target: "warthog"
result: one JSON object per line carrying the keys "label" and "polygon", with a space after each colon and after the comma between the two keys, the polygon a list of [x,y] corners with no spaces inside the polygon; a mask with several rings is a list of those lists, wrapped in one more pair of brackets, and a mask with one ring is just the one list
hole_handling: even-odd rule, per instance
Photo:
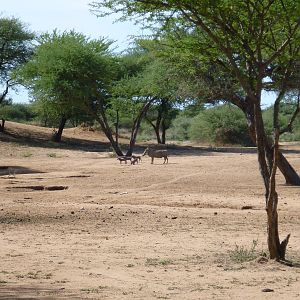
{"label": "warthog", "polygon": [[149,147],[147,147],[144,152],[143,155],[143,156],[147,154],[148,154],[149,157],[151,157],[151,164],[153,164],[154,160],[154,158],[164,158],[164,162],[162,163],[168,163],[168,154],[167,150],[156,150]]}
{"label": "warthog", "polygon": [[127,164],[127,161],[131,161],[131,157],[123,156],[119,156],[116,158],[120,161],[120,165],[123,161],[124,162]]}
{"label": "warthog", "polygon": [[135,164],[141,162],[142,158],[141,160],[141,156],[133,155],[131,156],[119,156],[116,158],[120,161],[120,165],[123,162],[125,162],[126,165],[128,160],[129,162],[130,160],[131,164]]}
{"label": "warthog", "polygon": [[142,158],[141,160],[141,156],[133,155],[132,154],[131,160],[131,164],[133,164],[133,165],[137,163],[137,165],[140,161],[141,163]]}

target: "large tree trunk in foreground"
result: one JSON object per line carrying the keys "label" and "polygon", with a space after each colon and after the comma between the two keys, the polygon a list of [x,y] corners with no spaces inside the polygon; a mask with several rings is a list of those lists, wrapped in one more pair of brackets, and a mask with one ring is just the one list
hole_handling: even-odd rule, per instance
{"label": "large tree trunk in foreground", "polygon": [[2,103],[7,95],[9,91],[9,88],[13,85],[11,84],[10,83],[11,80],[7,80],[6,82],[6,86],[4,91],[3,92],[0,96],[0,103]]}
{"label": "large tree trunk in foreground", "polygon": [[[296,171],[295,170],[289,163],[282,153],[278,150],[278,160],[277,164],[279,169],[285,178],[286,184],[296,186],[300,186],[300,178]],[[247,110],[243,110],[245,114],[247,119],[250,137],[254,144],[257,145],[256,137],[256,133],[254,117],[254,113],[252,109],[247,105]],[[273,151],[272,146],[268,143],[270,142],[266,141],[266,154],[269,159],[270,166],[272,163],[273,155]]]}
{"label": "large tree trunk in foreground", "polygon": [[279,157],[278,145],[279,135],[279,128],[275,134],[274,144],[273,159],[273,164],[269,181],[269,191],[268,196],[266,200],[266,208],[268,219],[268,247],[271,259],[281,260],[285,260],[286,248],[290,237],[290,233],[280,244],[279,232],[278,227],[278,215],[277,211],[278,201],[278,195],[276,191],[276,177],[275,179],[276,174],[277,164]]}
{"label": "large tree trunk in foreground", "polygon": [[275,128],[274,143],[272,159],[272,166],[270,164],[267,152],[269,148],[268,142],[265,133],[260,105],[256,104],[254,110],[256,139],[258,154],[258,158],[261,174],[264,181],[266,193],[265,195],[266,199],[266,207],[268,226],[268,247],[271,259],[281,260],[285,259],[286,248],[289,240],[290,235],[280,243],[278,224],[278,214],[277,210],[278,202],[278,195],[276,191],[276,176],[277,164],[279,160],[279,129]]}
{"label": "large tree trunk in foreground", "polygon": [[300,178],[296,171],[294,169],[289,163],[282,153],[280,152],[277,154],[279,155],[278,160],[278,167],[285,178],[286,182],[286,184],[296,186],[300,186]]}
{"label": "large tree trunk in foreground", "polygon": [[266,209],[268,218],[268,247],[271,259],[281,260],[285,260],[286,248],[289,241],[290,235],[290,234],[280,243],[279,233],[278,226],[278,215],[277,211],[278,197],[277,193],[274,189],[274,191],[270,191],[267,201]]}

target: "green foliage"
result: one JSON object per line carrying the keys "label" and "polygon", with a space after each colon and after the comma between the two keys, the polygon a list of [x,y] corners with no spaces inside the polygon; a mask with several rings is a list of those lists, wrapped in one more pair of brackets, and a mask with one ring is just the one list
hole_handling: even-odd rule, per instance
{"label": "green foliage", "polygon": [[[263,113],[263,118],[267,135],[272,136],[273,128],[273,111],[274,111],[273,107],[268,107]],[[284,114],[280,113],[279,118],[279,122],[280,128],[283,128],[284,125],[287,125],[289,115]],[[282,105],[281,106],[282,108]]]}
{"label": "green foliage", "polygon": [[[121,107],[125,100],[125,106],[127,108],[129,104],[126,100],[133,101],[134,99],[134,103],[138,103],[140,98],[144,102],[146,97],[155,97],[158,99],[167,98],[171,100],[177,96],[176,91],[177,84],[176,80],[173,80],[173,71],[170,65],[167,65],[165,61],[157,57],[153,49],[139,51],[138,58],[136,52],[132,53],[126,54],[119,58],[120,63],[123,74],[122,78],[114,85],[113,96],[118,97],[123,101],[119,101],[118,106]],[[140,49],[141,45],[137,44],[136,48]]]}
{"label": "green foliage", "polygon": [[145,264],[147,266],[167,266],[173,264],[173,261],[169,259],[165,259],[151,258],[147,258]]}
{"label": "green foliage", "polygon": [[200,103],[189,103],[186,107],[179,112],[179,110],[175,110],[176,113],[172,116],[171,121],[171,126],[168,135],[169,138],[173,140],[177,140],[182,141],[191,139],[190,138],[190,133],[191,127],[194,122],[194,118],[200,114],[204,109],[203,105]]}
{"label": "green foliage", "polygon": [[[288,124],[289,123],[294,112],[297,106],[297,102],[292,98],[290,98],[280,103],[279,112],[279,125],[281,129],[285,128]],[[291,132],[287,132],[281,135],[280,138],[281,141],[299,141],[300,139],[300,115],[298,114],[292,126],[292,130]],[[272,106],[268,108],[263,112],[263,117],[267,134],[272,137],[273,125],[273,106]]]}
{"label": "green foliage", "polygon": [[31,104],[11,104],[13,103],[6,105],[0,105],[0,118],[2,118],[6,120],[20,122],[32,122],[36,116],[36,115]]}
{"label": "green foliage", "polygon": [[192,118],[196,116],[200,113],[204,111],[205,110],[205,106],[200,102],[201,103],[198,102],[194,103],[190,103],[189,105],[185,106],[184,110],[182,111],[183,115],[187,117]]}
{"label": "green foliage", "polygon": [[194,118],[189,131],[189,135],[192,140],[221,144],[236,144],[247,145],[251,144],[250,139],[248,133],[247,125],[245,117],[241,111],[237,108],[231,105],[223,105],[210,108],[205,110],[198,115]]}
{"label": "green foliage", "polygon": [[24,24],[20,20],[16,18],[0,18],[0,49],[1,47],[0,56],[0,78],[1,82],[7,80],[11,78],[11,71],[15,69],[21,65],[26,62],[30,55],[32,50],[32,43],[31,43],[34,38],[34,34],[28,30]]}
{"label": "green foliage", "polygon": [[169,136],[169,138],[173,140],[177,140],[182,141],[187,140],[191,137],[189,136],[190,128],[193,122],[193,118],[187,116],[182,112],[172,121],[172,125],[170,129]]}
{"label": "green foliage", "polygon": [[31,89],[35,101],[39,101],[40,105],[39,109],[44,111],[45,115],[55,117],[63,114],[69,119],[79,111],[83,111],[92,103],[95,98],[106,97],[107,89],[115,72],[115,63],[108,49],[111,43],[106,41],[105,39],[93,40],[88,39],[82,34],[73,31],[61,33],[55,31],[51,34],[46,33],[42,35],[33,57],[25,66],[20,69],[18,74],[21,81]]}
{"label": "green foliage", "polygon": [[0,82],[0,87],[1,85],[5,86],[5,89],[0,97],[0,102],[3,100],[7,93],[9,88],[13,87],[17,83],[13,81],[13,71],[26,62],[30,56],[32,52],[32,41],[35,37],[33,33],[29,31],[23,23],[19,19],[15,18],[7,18],[3,17],[5,18],[0,18]]}
{"label": "green foliage", "polygon": [[[133,127],[139,115],[147,102],[155,100],[152,104],[152,106],[147,108],[147,117],[154,125],[159,118],[164,124],[166,130],[170,125],[171,120],[176,112],[172,107],[181,101],[177,94],[177,82],[173,75],[174,69],[163,60],[156,55],[155,49],[151,48],[153,41],[149,40],[138,40],[132,49],[118,58],[121,69],[120,74],[123,74],[120,80],[115,83],[108,111],[111,120],[116,120],[116,115],[118,110],[120,129],[124,128],[128,129]],[[147,131],[149,127],[143,124],[143,130],[141,139],[146,139],[153,134]]]}
{"label": "green foliage", "polygon": [[257,240],[253,240],[250,248],[246,248],[245,246],[241,246],[235,245],[235,249],[234,250],[229,252],[229,253],[231,260],[237,263],[249,262],[259,257],[260,256],[265,256],[267,255],[263,252],[258,252],[256,249],[258,242]]}
{"label": "green foliage", "polygon": [[[32,109],[36,116],[34,122],[39,125],[46,127],[56,127],[59,122],[61,118],[61,111],[57,110],[52,102],[48,102],[42,99],[32,102]],[[93,123],[93,118],[84,111],[79,109],[74,106],[70,110],[69,119],[66,125],[71,125],[72,127],[76,127],[80,124],[84,122],[89,122]]]}
{"label": "green foliage", "polygon": [[118,57],[119,71],[119,79],[136,76],[143,71],[149,62],[151,62],[150,58],[149,54],[148,56],[149,51],[143,47],[142,47],[140,43],[136,42],[133,48],[128,49]]}
{"label": "green foliage", "polygon": [[141,125],[141,127],[139,131],[139,134],[137,140],[143,142],[153,140],[155,140],[155,134],[153,128],[148,122],[144,121]]}
{"label": "green foliage", "polygon": [[33,153],[28,150],[28,151],[23,152],[22,155],[24,157],[28,158],[34,155],[33,154]]}
{"label": "green foliage", "polygon": [[[258,2],[240,0],[232,1],[225,0],[217,1],[206,0],[202,1],[193,0],[187,1],[176,0],[172,1],[156,0],[143,1],[119,0],[105,0],[101,1],[93,1],[91,7],[96,15],[109,15],[115,13],[123,20],[133,18],[143,21],[144,26],[152,29],[161,46],[158,50],[175,65],[181,77],[186,79],[183,85],[182,92],[186,94],[185,100],[189,97],[200,97],[208,101],[215,101],[226,100],[243,107],[245,94],[249,96],[247,105],[258,97],[260,102],[260,94],[263,89],[280,91],[282,86],[290,86],[291,79],[295,78],[295,70],[299,69],[296,63],[300,61],[300,51],[299,47],[300,29],[299,24],[300,2],[288,0],[263,0]],[[261,91],[256,91],[258,86]]]}
{"label": "green foliage", "polygon": [[59,156],[55,153],[48,153],[47,156],[51,158],[58,158]]}

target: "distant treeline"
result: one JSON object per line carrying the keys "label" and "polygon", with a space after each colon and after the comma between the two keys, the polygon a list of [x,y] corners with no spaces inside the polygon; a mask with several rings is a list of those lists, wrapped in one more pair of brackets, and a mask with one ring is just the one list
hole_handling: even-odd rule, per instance
{"label": "distant treeline", "polygon": [[[207,108],[191,106],[179,109],[174,109],[168,122],[170,123],[167,132],[167,139],[174,141],[192,141],[201,143],[220,144],[234,144],[246,146],[253,146],[248,133],[248,129],[245,117],[241,110],[232,105],[226,104],[222,104]],[[40,111],[38,106],[34,103],[25,104],[21,103],[14,103],[10,100],[3,102],[0,108],[0,118],[5,120],[47,127],[55,127],[59,119]],[[287,101],[282,103],[280,109],[280,122],[281,127],[286,127],[294,110],[294,104]],[[87,116],[83,115],[69,120],[65,127],[75,127],[83,124],[87,124],[95,130],[100,130],[99,124]],[[139,141],[155,140],[155,133],[147,118],[142,123],[140,133],[138,137]],[[300,141],[300,117],[297,117],[290,133],[286,133],[281,136],[282,141]],[[124,115],[119,119],[119,129],[122,136],[129,135],[132,124],[132,120]],[[271,106],[263,111],[264,120],[269,136],[272,132],[272,121],[273,107]],[[109,123],[113,123],[112,119]]]}

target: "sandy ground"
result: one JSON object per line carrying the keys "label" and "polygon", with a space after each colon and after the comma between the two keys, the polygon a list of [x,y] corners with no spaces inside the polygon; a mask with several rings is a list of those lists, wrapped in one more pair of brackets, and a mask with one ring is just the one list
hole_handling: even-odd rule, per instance
{"label": "sandy ground", "polygon": [[[85,151],[77,147],[42,147],[38,144],[28,145],[3,140],[0,144],[0,299],[300,299],[300,188],[286,186],[282,176],[278,173],[279,211],[281,237],[292,234],[286,257],[294,263],[293,267],[258,258],[250,262],[236,262],[232,256],[242,249],[249,251],[255,242],[257,252],[267,252],[266,239],[266,214],[264,208],[264,191],[255,153],[219,153],[196,149],[192,151],[171,152],[167,166],[158,158],[152,166],[147,156],[139,165],[121,164],[107,152]],[[300,169],[300,145],[295,144],[286,156],[299,173]]]}

